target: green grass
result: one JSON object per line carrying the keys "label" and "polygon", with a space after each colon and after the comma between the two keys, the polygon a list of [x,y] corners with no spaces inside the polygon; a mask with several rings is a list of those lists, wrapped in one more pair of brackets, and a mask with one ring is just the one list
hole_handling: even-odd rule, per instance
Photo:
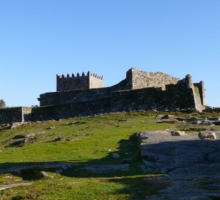
{"label": "green grass", "polygon": [[[155,116],[160,113],[144,112],[132,112],[128,113],[113,113],[90,117],[76,118],[59,121],[50,121],[39,123],[34,123],[16,128],[17,129],[10,129],[6,127],[0,127],[0,169],[21,165],[35,165],[39,167],[34,170],[42,170],[42,164],[46,163],[61,162],[71,162],[78,165],[67,170],[60,174],[54,169],[43,170],[55,178],[45,178],[39,177],[33,172],[29,177],[19,174],[0,174],[0,185],[21,182],[34,181],[34,184],[30,186],[12,188],[0,191],[0,199],[92,199],[107,199],[111,200],[120,199],[143,199],[148,195],[157,192],[160,186],[156,185],[152,189],[152,185],[146,182],[145,178],[153,174],[143,174],[140,168],[142,162],[139,157],[138,142],[136,136],[137,132],[148,130],[163,130],[177,126],[179,124],[160,123],[156,123]],[[130,163],[130,170],[127,172],[118,172],[102,174],[97,174],[85,171],[80,168],[85,165],[114,164],[121,164],[124,158],[132,158],[134,162]],[[37,142],[29,144],[13,144],[11,139],[16,136],[24,136],[29,133],[34,133],[37,137]],[[112,153],[117,152],[121,157],[118,159],[112,159]],[[56,137],[61,137],[62,141],[54,142]],[[201,116],[204,114],[193,114]],[[184,115],[189,117],[194,115]]]}

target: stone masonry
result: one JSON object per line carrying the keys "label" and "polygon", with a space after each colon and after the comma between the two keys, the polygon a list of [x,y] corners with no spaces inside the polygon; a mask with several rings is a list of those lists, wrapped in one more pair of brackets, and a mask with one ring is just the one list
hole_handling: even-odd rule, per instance
{"label": "stone masonry", "polygon": [[163,73],[159,72],[154,73],[152,72],[149,73],[147,72],[140,71],[134,68],[132,68],[127,72],[127,76],[131,82],[132,87],[130,88],[133,89],[147,88],[151,87],[158,88],[162,88],[162,90],[165,90],[165,86],[169,84],[178,84],[176,83],[180,80],[179,79]]}
{"label": "stone masonry", "polygon": [[81,77],[78,72],[76,76],[73,73],[71,77],[70,76],[68,73],[66,77],[63,75],[61,76],[57,75],[57,92],[60,91],[64,91],[79,90],[95,88],[99,88],[103,87],[103,77],[99,76],[96,75],[89,72],[88,72],[86,76],[83,72]]}
{"label": "stone masonry", "polygon": [[64,75],[60,76],[57,76],[57,92],[42,93],[38,99],[40,102],[40,107],[31,109],[23,108],[14,108],[0,109],[0,124],[16,122],[34,121],[66,118],[91,115],[102,113],[141,110],[195,110],[200,112],[204,109],[205,95],[204,82],[193,83],[192,77],[188,75],[182,80],[160,72],[153,73],[143,72],[131,67],[126,74],[126,78],[114,86],[108,87],[103,87],[103,77],[98,76],[89,72],[85,76],[84,72],[81,77],[79,74],[65,77]]}

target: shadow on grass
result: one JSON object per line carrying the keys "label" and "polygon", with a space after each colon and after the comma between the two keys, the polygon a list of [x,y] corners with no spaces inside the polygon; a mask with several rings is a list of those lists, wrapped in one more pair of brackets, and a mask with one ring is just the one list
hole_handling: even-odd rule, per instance
{"label": "shadow on grass", "polygon": [[[59,173],[63,176],[69,177],[80,178],[104,178],[106,182],[113,183],[118,183],[124,186],[123,189],[118,190],[113,192],[118,194],[125,195],[129,198],[125,199],[142,199],[148,194],[150,190],[148,189],[149,185],[146,181],[145,178],[147,175],[142,172],[140,168],[142,162],[139,156],[138,147],[138,143],[137,138],[135,133],[128,140],[124,140],[119,141],[119,148],[117,152],[111,152],[105,157],[101,159],[97,159],[91,160],[87,162],[83,162],[70,160],[65,162],[36,162],[4,163],[0,164],[0,174],[9,173],[20,177],[26,181],[34,181],[39,180],[46,177],[42,173],[42,171],[47,172]],[[107,165],[113,168],[113,169],[106,172],[101,171],[97,172],[92,172],[85,169],[85,167],[90,166],[105,166]],[[121,157],[115,160],[112,156],[113,153],[118,153]],[[122,166],[122,171],[114,169],[114,166]],[[126,166],[130,167],[127,171]]]}
{"label": "shadow on grass", "polygon": [[[162,188],[166,188],[170,182],[152,179],[149,177],[164,176],[164,174],[144,174],[139,166],[143,165],[138,149],[139,144],[135,133],[127,140],[119,140],[119,148],[117,152],[111,152],[105,157],[101,159],[95,159],[84,162],[69,160],[65,162],[42,162],[4,163],[0,164],[0,174],[9,173],[20,177],[26,181],[34,181],[46,178],[44,172],[53,172],[69,178],[75,178],[74,180],[85,178],[98,178],[99,182],[88,181],[86,186],[82,185],[82,191],[90,188],[89,184],[97,184],[97,186],[91,186],[94,190],[102,192],[102,182],[106,182],[105,186],[106,188],[109,182],[109,188],[111,184],[120,185],[120,187],[116,187],[111,190],[110,189],[111,195],[117,194],[123,196],[123,199],[135,200],[136,199],[144,199],[148,196],[157,194]],[[189,145],[200,148],[203,146],[204,156],[206,156],[205,148],[209,149],[207,145],[209,145],[213,148],[219,149],[220,144],[220,140],[182,140],[180,141],[170,142],[170,141],[153,144],[149,144],[146,146],[148,154],[150,150],[156,151],[162,155],[168,155],[174,147],[180,150],[182,145],[186,147]],[[118,153],[121,158],[115,159],[112,157],[112,153]],[[205,164],[213,164],[212,161],[205,160],[200,159],[201,163],[206,162]],[[190,160],[187,156],[183,163],[191,165]],[[60,183],[60,178],[58,179],[53,179],[53,184],[58,185],[56,181]],[[216,158],[220,157],[220,151],[215,151]],[[158,167],[161,163],[155,160]],[[121,170],[117,170],[118,166],[122,166]],[[124,163],[124,160],[129,160],[129,163]],[[110,166],[105,172],[106,166]],[[191,154],[192,149],[188,148]],[[89,169],[95,170],[96,172],[88,170]],[[116,170],[114,170],[114,166],[117,166]],[[218,159],[214,162],[219,163]],[[128,166],[130,170],[126,170]],[[187,152],[184,149],[184,154]]]}

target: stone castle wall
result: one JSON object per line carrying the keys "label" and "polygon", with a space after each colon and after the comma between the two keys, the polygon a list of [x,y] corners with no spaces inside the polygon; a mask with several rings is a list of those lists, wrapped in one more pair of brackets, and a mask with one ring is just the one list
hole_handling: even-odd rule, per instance
{"label": "stone castle wall", "polygon": [[110,87],[94,89],[77,90],[58,92],[54,92],[42,94],[40,96],[38,99],[40,102],[40,106],[54,105],[65,104],[74,103],[85,102],[90,101],[99,100],[111,97],[113,92],[120,90],[124,90],[129,89],[126,80],[124,80],[119,83],[115,85]]}
{"label": "stone castle wall", "polygon": [[202,104],[202,105],[206,105],[205,90],[204,83],[205,82],[201,81],[198,83],[194,83],[194,86],[198,87],[201,100]]}
{"label": "stone castle wall", "polygon": [[[115,86],[107,87],[103,88],[103,77],[97,77],[97,75],[93,75],[88,72],[87,76],[83,75],[71,78],[69,76],[65,77],[57,76],[57,86],[59,93],[56,92],[50,93],[41,94],[39,99],[40,103],[40,106],[53,105],[68,103],[72,103],[89,101],[101,99],[111,97],[113,92],[120,90],[139,89],[152,87],[165,89],[166,84],[176,84],[179,79],[159,72],[155,73],[142,72],[132,67],[126,74],[126,78],[118,84],[114,85]],[[88,79],[89,77],[90,87],[94,89],[88,88]]]}
{"label": "stone castle wall", "polygon": [[63,75],[61,76],[57,75],[57,91],[66,91],[77,90],[81,90],[95,88],[102,88],[103,86],[103,77],[98,76],[95,74],[91,74],[89,71],[86,76],[83,72],[80,76],[78,72],[76,76],[73,73],[71,77],[68,73],[66,77]]}
{"label": "stone castle wall", "polygon": [[[148,75],[148,72],[141,72],[133,68],[126,73],[126,78],[119,83],[113,86],[105,88],[100,88],[64,91],[41,94],[39,99],[41,107],[33,108],[34,109],[21,107],[16,108],[0,109],[0,124],[6,123],[45,120],[67,118],[71,117],[92,115],[102,113],[106,113],[120,111],[147,110],[186,110],[188,109],[200,111],[204,110],[205,95],[204,82],[197,83],[193,83],[192,77],[188,75],[183,79],[180,80],[162,73],[156,73]],[[65,82],[68,78],[63,77],[58,79],[64,79],[63,85],[61,89],[65,89]],[[80,80],[84,80],[86,76],[82,75]],[[76,80],[75,78],[71,78],[72,80]],[[90,77],[89,72],[87,77]]]}
{"label": "stone castle wall", "polygon": [[96,75],[91,74],[89,77],[89,89],[98,88],[103,88],[104,84],[103,81],[103,77],[100,77]]}
{"label": "stone castle wall", "polygon": [[11,108],[4,108],[0,109],[0,125],[2,124],[6,124],[16,122],[22,122],[29,121],[31,120],[31,116],[32,108],[22,107],[13,107]]}
{"label": "stone castle wall", "polygon": [[162,90],[162,88],[145,88],[134,90],[125,90],[117,91],[113,92],[111,97],[106,97],[101,100],[95,100],[83,102],[79,102],[67,104],[53,105],[34,108],[32,114],[32,121],[58,119],[62,118],[63,119],[72,117],[85,116],[103,113],[118,112],[126,111],[143,110],[195,110],[196,107],[194,97],[193,88],[188,87],[186,78],[182,80],[175,85],[171,84],[166,86],[166,90]]}
{"label": "stone castle wall", "polygon": [[160,87],[164,90],[166,85],[171,84],[176,84],[179,80],[179,79],[163,73],[159,72],[154,73],[152,72],[149,73],[147,72],[140,71],[134,68],[130,68],[132,69],[127,72],[127,77],[130,77],[131,81],[132,89],[148,88],[151,87],[160,88]]}

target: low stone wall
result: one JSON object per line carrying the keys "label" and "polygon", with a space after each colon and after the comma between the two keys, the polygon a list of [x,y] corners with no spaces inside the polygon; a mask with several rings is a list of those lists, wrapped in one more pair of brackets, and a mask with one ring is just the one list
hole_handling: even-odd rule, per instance
{"label": "low stone wall", "polygon": [[22,120],[22,107],[15,107],[13,108],[6,108],[0,109],[0,124],[5,124],[15,122],[21,122]]}
{"label": "low stone wall", "polygon": [[24,107],[9,107],[11,108],[6,108],[0,109],[0,125],[5,124],[10,124],[16,122],[22,122],[29,121],[31,120],[31,116],[32,108]]}

